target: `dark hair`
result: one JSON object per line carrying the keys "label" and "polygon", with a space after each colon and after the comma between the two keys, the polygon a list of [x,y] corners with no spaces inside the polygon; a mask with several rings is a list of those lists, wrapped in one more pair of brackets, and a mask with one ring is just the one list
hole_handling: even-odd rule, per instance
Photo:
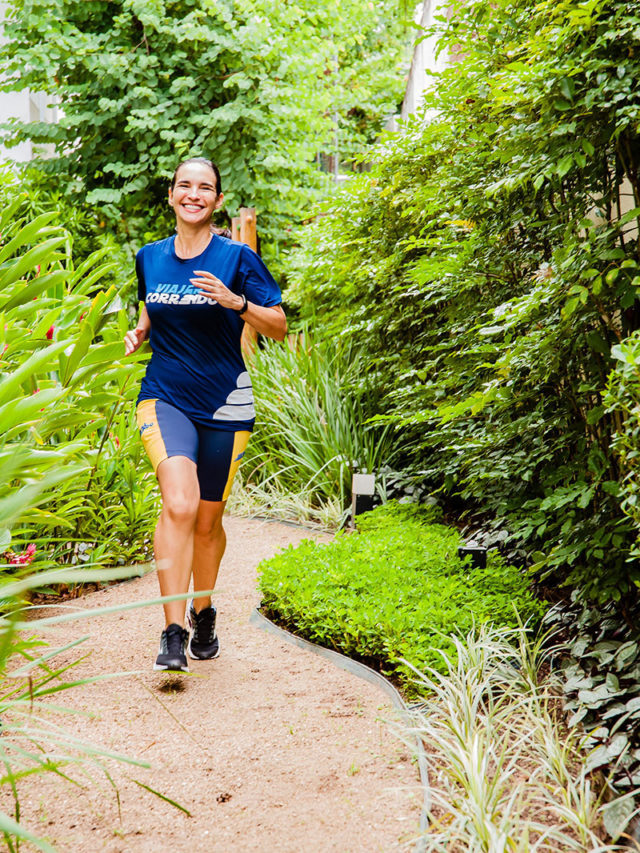
{"label": "dark hair", "polygon": [[191,157],[179,163],[174,172],[171,183],[171,188],[173,191],[176,181],[178,172],[181,167],[190,163],[200,163],[209,167],[214,173],[216,177],[216,191],[219,196],[222,192],[220,172],[218,166],[212,161],[203,157]]}

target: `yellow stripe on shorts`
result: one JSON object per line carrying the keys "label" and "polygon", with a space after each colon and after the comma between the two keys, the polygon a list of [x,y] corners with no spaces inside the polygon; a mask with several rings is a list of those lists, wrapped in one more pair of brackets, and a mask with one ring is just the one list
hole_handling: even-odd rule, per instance
{"label": "yellow stripe on shorts", "polygon": [[159,464],[168,457],[165,443],[158,425],[156,413],[156,399],[148,399],[140,402],[137,407],[136,412],[137,423],[143,445],[152,465],[154,472],[156,472]]}
{"label": "yellow stripe on shorts", "polygon": [[228,479],[224,490],[222,500],[226,501],[230,494],[234,478],[239,468],[251,435],[251,431],[239,431],[234,433],[234,441]]}

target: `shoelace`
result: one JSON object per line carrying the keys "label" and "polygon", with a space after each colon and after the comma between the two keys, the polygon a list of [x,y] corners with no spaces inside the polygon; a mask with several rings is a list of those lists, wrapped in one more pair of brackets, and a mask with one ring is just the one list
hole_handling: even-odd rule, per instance
{"label": "shoelace", "polygon": [[214,613],[212,608],[206,608],[206,609],[195,615],[195,634],[198,642],[204,642],[206,637],[209,644],[214,642]]}
{"label": "shoelace", "polygon": [[167,651],[168,654],[183,654],[183,648],[184,634],[183,629],[167,629],[166,633]]}

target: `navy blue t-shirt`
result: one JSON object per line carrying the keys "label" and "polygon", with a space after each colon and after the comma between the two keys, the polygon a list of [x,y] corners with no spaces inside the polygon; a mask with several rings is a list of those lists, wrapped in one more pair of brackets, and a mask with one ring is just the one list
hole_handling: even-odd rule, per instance
{"label": "navy blue t-shirt", "polygon": [[214,235],[204,252],[194,258],[182,259],[175,254],[175,235],[164,240],[145,245],[136,255],[139,300],[144,302],[151,322],[150,343],[152,352],[137,400],[159,399],[176,407],[195,422],[229,431],[252,429],[255,413],[252,386],[242,356],[240,344],[244,321],[234,310],[223,307],[192,285],[188,279],[197,277],[193,270],[208,270],[236,294],[245,294],[248,301],[261,306],[274,306],[282,302],[279,287],[257,254],[246,245]]}

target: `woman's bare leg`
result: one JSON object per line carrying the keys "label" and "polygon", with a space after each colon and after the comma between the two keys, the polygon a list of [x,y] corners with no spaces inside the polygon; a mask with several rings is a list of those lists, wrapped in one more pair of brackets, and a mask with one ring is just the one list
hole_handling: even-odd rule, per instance
{"label": "woman's bare leg", "polygon": [[[200,500],[194,529],[192,567],[194,592],[212,590],[215,586],[219,568],[226,546],[226,536],[222,522],[226,501],[215,502]],[[212,604],[210,595],[194,596],[194,607],[197,613]]]}
{"label": "woman's bare leg", "polygon": [[[200,492],[195,463],[186,457],[174,456],[163,460],[158,467],[157,476],[162,496],[162,510],[156,526],[154,541],[154,552],[161,594],[165,596],[188,593],[194,549],[194,532],[200,499]],[[173,623],[183,626],[185,611],[185,600],[164,603],[164,610],[166,626]]]}

